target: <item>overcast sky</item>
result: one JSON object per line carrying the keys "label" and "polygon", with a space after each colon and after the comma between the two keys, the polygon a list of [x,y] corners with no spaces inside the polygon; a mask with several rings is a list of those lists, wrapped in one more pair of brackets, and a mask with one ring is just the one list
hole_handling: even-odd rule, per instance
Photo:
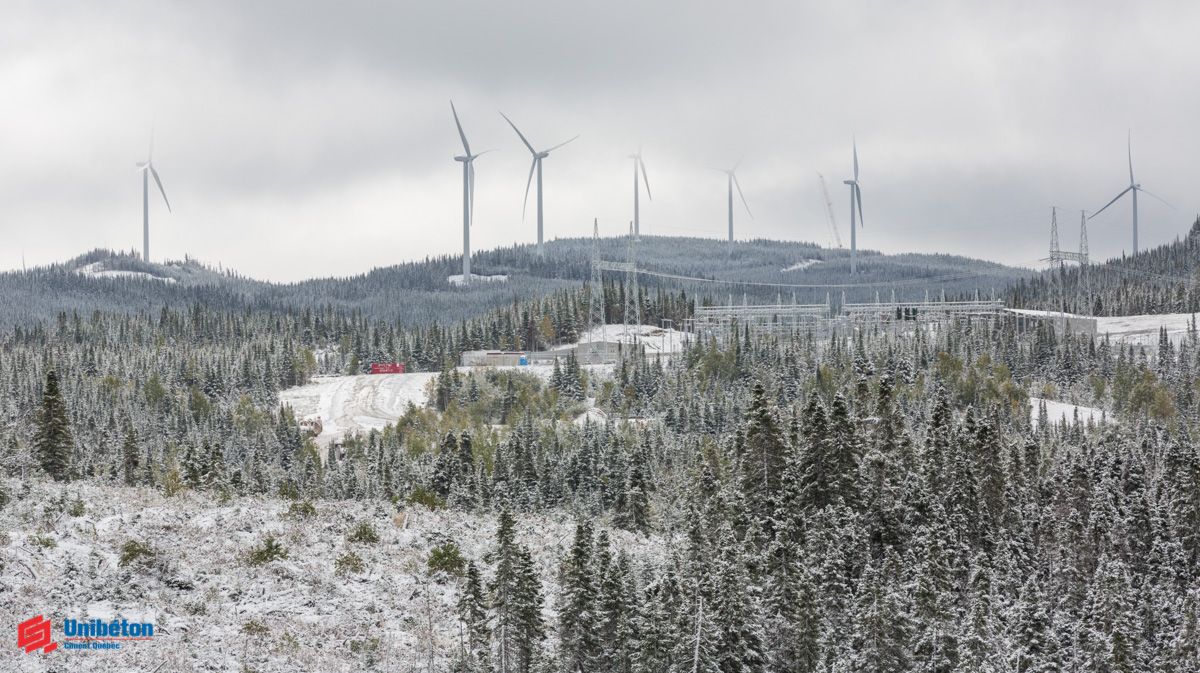
{"label": "overcast sky", "polygon": [[[1047,254],[1050,206],[1058,206],[1064,249],[1077,246],[1079,209],[1097,210],[1129,184],[1125,134],[1131,129],[1136,180],[1179,210],[1145,197],[1139,200],[1141,248],[1185,234],[1200,207],[1197,193],[1200,104],[1200,2],[656,2],[650,1],[558,2],[72,2],[5,0],[0,35],[0,269],[62,261],[94,247],[141,250],[141,181],[134,164],[146,157],[152,124],[157,125],[154,158],[174,212],[151,196],[151,257],[157,261],[189,255],[260,278],[283,281],[360,273],[374,267],[461,250],[461,151],[448,103],[453,98],[473,150],[499,149],[478,160],[473,250],[536,240],[534,197],[522,222],[522,200],[531,157],[497,111],[507,114],[539,150],[583,134],[544,161],[546,237],[588,235],[597,216],[604,235],[625,232],[632,217],[632,152],[642,145],[654,201],[641,201],[644,233],[725,237],[725,177],[705,167],[729,167],[745,155],[738,176],[755,219],[737,206],[736,237],[831,241],[816,171],[826,175],[842,237],[848,245],[851,138],[857,136],[865,219],[859,246],[890,252],[950,252],[1028,266]],[[1089,223],[1093,258],[1132,249],[1129,197]]]}

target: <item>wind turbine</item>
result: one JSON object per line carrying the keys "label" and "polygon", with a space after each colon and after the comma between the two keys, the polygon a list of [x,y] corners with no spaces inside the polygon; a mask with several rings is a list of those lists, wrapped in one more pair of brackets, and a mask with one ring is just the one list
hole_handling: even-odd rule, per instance
{"label": "wind turbine", "polygon": [[736,170],[742,161],[740,158],[733,168],[729,169],[714,169],[726,174],[728,183],[728,254],[731,258],[734,238],[733,227],[733,190],[736,185],[738,193],[742,200],[748,214],[753,220],[753,217],[736,177]]}
{"label": "wind turbine", "polygon": [[457,129],[466,154],[454,157],[455,161],[462,162],[463,166],[463,258],[462,262],[463,284],[469,284],[471,276],[470,240],[469,232],[473,221],[474,184],[475,172],[473,165],[473,161],[480,156],[494,150],[489,150],[472,155],[471,151],[452,101],[451,100],[452,113],[455,120]]}
{"label": "wind turbine", "polygon": [[855,208],[857,203],[857,212],[858,218],[857,222],[861,227],[863,221],[861,205],[861,191],[858,181],[859,169],[856,146],[856,141],[853,141],[853,162],[854,178],[851,180],[845,180],[844,184],[849,185],[851,189],[850,214],[851,212],[851,274],[856,273],[856,229]]}
{"label": "wind turbine", "polygon": [[630,155],[629,158],[634,160],[634,175],[633,179],[634,189],[634,218],[633,222],[634,232],[634,240],[640,240],[639,201],[639,172],[642,179],[645,182],[648,198],[652,199],[645,168],[641,153],[640,145],[638,151],[635,155]]}
{"label": "wind turbine", "polygon": [[528,179],[523,208],[523,218],[527,203],[529,190],[535,169],[538,177],[537,205],[538,221],[537,252],[538,256],[544,256],[543,241],[543,202],[542,179],[542,160],[548,156],[553,151],[565,145],[579,137],[578,135],[560,144],[540,152],[536,150],[532,146],[511,120],[501,112],[502,117],[509,123],[533,156],[530,174]]}
{"label": "wind turbine", "polygon": [[1120,193],[1101,209],[1087,219],[1091,219],[1098,215],[1118,200],[1128,192],[1132,192],[1133,224],[1133,254],[1138,254],[1138,216],[1137,195],[1139,191],[1155,198],[1174,209],[1169,203],[1143,189],[1140,184],[1136,183],[1133,173],[1131,154],[1131,138],[1127,137],[1127,151],[1129,166],[1130,182],[1130,186]]}
{"label": "wind turbine", "polygon": [[143,257],[145,262],[149,262],[149,230],[148,181],[151,174],[159,189],[170,212],[170,206],[159,176],[152,163],[154,137],[153,128],[152,130],[147,162],[137,162],[138,169],[143,175],[143,233],[144,237],[143,246]]}

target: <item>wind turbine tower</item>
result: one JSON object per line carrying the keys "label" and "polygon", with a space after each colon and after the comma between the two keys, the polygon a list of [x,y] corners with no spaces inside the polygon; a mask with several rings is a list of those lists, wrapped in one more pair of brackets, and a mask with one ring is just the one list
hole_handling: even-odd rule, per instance
{"label": "wind turbine tower", "polygon": [[633,178],[634,194],[634,218],[633,222],[634,234],[634,239],[640,241],[639,193],[639,172],[642,179],[645,183],[648,198],[652,199],[645,168],[641,153],[641,147],[639,146],[638,152],[628,158],[634,159],[634,174]]}
{"label": "wind turbine tower", "polygon": [[452,101],[451,102],[452,112],[465,154],[453,158],[463,164],[463,248],[462,271],[464,284],[469,284],[471,278],[470,229],[473,223],[473,198],[475,171],[473,165],[473,161],[480,156],[493,150],[489,150],[476,154],[472,154]]}
{"label": "wind turbine tower", "polygon": [[736,168],[740,166],[741,160],[739,160],[732,169],[715,169],[727,174],[728,189],[727,193],[728,213],[728,255],[731,259],[734,239],[733,218],[734,209],[733,192],[735,185],[749,216],[753,219],[753,215],[749,208],[743,193],[736,177]]}
{"label": "wind turbine tower", "polygon": [[[537,253],[539,257],[544,256],[543,239],[543,201],[542,178],[542,160],[548,156],[553,150],[557,149],[579,137],[578,135],[558,145],[542,151],[536,151],[511,120],[501,112],[502,117],[509,123],[531,153],[533,157],[525,195],[525,204],[527,204],[529,190],[535,170],[537,174],[537,212],[538,220]],[[525,212],[523,205],[523,218]]]}
{"label": "wind turbine tower", "polygon": [[152,175],[163,197],[169,212],[171,212],[169,202],[159,176],[153,165],[152,161],[154,134],[152,130],[147,162],[137,162],[138,170],[143,176],[143,262],[149,262],[149,210],[148,179]]}
{"label": "wind turbine tower", "polygon": [[851,217],[851,273],[856,274],[856,230],[855,209],[857,204],[858,225],[862,226],[863,219],[861,205],[861,190],[858,183],[859,169],[856,146],[856,141],[854,141],[853,148],[853,165],[854,179],[844,181],[844,184],[849,185],[851,189],[850,211]]}

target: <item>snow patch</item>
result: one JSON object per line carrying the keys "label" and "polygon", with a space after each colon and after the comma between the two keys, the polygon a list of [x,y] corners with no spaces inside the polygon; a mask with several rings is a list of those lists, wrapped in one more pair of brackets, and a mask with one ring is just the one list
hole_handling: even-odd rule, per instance
{"label": "snow patch", "polygon": [[[471,274],[471,281],[494,282],[505,282],[509,279],[507,275],[494,275],[486,276]],[[453,285],[459,286],[464,285],[464,276],[460,274],[448,276],[448,281]]]}
{"label": "snow patch", "polygon": [[177,282],[175,278],[167,277],[160,277],[149,273],[119,270],[109,270],[103,268],[103,262],[95,262],[79,268],[76,272],[83,275],[95,278],[131,278],[149,280],[154,280],[166,283],[173,283]]}
{"label": "snow patch", "polygon": [[1105,421],[1104,411],[1096,408],[1080,406],[1061,402],[1046,400],[1030,397],[1031,411],[1031,425],[1036,428],[1038,421],[1040,404],[1045,401],[1049,423],[1053,424],[1066,423],[1073,423],[1077,412],[1079,422],[1086,424],[1089,420],[1096,425]]}
{"label": "snow patch", "polygon": [[326,445],[356,431],[366,433],[372,429],[381,430],[388,424],[397,422],[411,403],[419,407],[425,406],[427,385],[438,373],[436,372],[345,376],[314,378],[310,384],[280,391],[280,402],[291,406],[297,416],[304,418],[320,416],[323,426],[322,433],[316,438],[319,445]]}
{"label": "snow patch", "polygon": [[816,264],[822,263],[822,260],[812,259],[806,259],[781,270],[781,272],[797,271],[804,270]]}

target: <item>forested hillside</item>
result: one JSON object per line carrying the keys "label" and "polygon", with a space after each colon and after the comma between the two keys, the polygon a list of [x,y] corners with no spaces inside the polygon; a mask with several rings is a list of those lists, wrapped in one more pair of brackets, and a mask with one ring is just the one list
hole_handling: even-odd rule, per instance
{"label": "forested hillside", "polygon": [[[136,254],[97,250],[60,265],[0,274],[0,325],[26,324],[55,318],[61,313],[87,315],[94,311],[157,313],[163,306],[182,307],[200,303],[214,309],[294,311],[333,309],[416,326],[472,318],[492,308],[578,286],[590,278],[591,239],[564,239],[547,242],[545,258],[536,257],[532,246],[524,245],[475,253],[471,262],[475,275],[507,275],[505,283],[477,282],[469,287],[453,286],[448,279],[461,272],[461,257],[445,256],[383,268],[349,278],[322,278],[318,264],[297,258],[296,265],[311,266],[312,280],[284,285],[259,281],[189,259],[161,264],[142,262]],[[860,276],[850,277],[848,252],[802,243],[759,240],[736,243],[731,258],[723,241],[707,239],[646,236],[638,246],[635,254],[639,267],[655,273],[734,282],[706,282],[644,274],[639,282],[726,302],[731,295],[762,303],[795,297],[801,303],[840,302],[843,291],[849,301],[873,301],[877,293],[887,300],[894,289],[900,299],[964,295],[997,292],[1029,272],[983,261],[946,255],[859,253]],[[610,238],[599,241],[604,259],[624,261],[630,256],[627,238]]]}
{"label": "forested hillside", "polygon": [[[12,330],[0,341],[0,413],[5,473],[0,526],[14,532],[0,582],[23,589],[21,610],[53,600],[66,609],[85,601],[86,585],[46,592],[16,560],[46,559],[51,544],[76,545],[70,492],[77,479],[110,489],[155,489],[160,510],[182,494],[206,494],[256,542],[247,555],[228,559],[226,572],[277,578],[291,594],[321,603],[326,580],[307,582],[295,565],[307,546],[271,537],[277,511],[302,517],[312,501],[407,517],[450,511],[499,523],[482,549],[471,526],[455,524],[392,551],[338,558],[337,575],[368,590],[400,570],[395,554],[421,553],[420,581],[440,586],[419,620],[388,622],[378,642],[329,653],[284,615],[260,614],[232,625],[288,644],[286,656],[336,657],[342,666],[372,666],[385,659],[444,670],[735,671],[1194,671],[1200,664],[1200,457],[1196,436],[1200,334],[1150,353],[1078,336],[1061,337],[1049,325],[1020,335],[1004,317],[952,323],[940,330],[770,337],[739,333],[697,344],[667,363],[630,352],[614,367],[586,367],[570,359],[547,381],[523,369],[450,370],[455,350],[472,343],[521,339],[524,326],[549,321],[564,335],[582,329],[584,294],[563,291],[543,301],[504,306],[473,322],[415,330],[340,312],[250,313],[197,307],[138,317],[101,315]],[[377,350],[441,372],[425,406],[413,406],[398,423],[321,455],[275,403],[277,391],[319,371],[343,371]],[[219,597],[226,580],[192,573],[198,555],[155,541],[156,530],[129,534],[155,561],[96,572],[128,574],[157,597],[131,590],[118,605],[146,604],[188,627],[199,667],[213,659],[225,610],[202,618],[196,588]],[[534,547],[525,523],[546,518],[574,521],[575,532],[559,546]],[[1033,397],[1098,409],[1099,423],[1062,422]],[[61,508],[25,500],[30,484],[61,480]],[[385,544],[378,535],[337,518],[323,520],[354,544]],[[691,299],[665,293],[654,299],[664,312],[685,310]],[[607,423],[568,422],[593,405],[607,414]],[[284,653],[262,658],[262,670],[284,669]],[[327,618],[358,624],[368,613],[351,610]],[[55,578],[63,563],[38,565]]]}
{"label": "forested hillside", "polygon": [[1087,315],[1106,316],[1198,312],[1200,306],[1200,217],[1183,239],[1129,256],[1093,264],[1085,270],[1073,263],[1040,275],[1016,281],[1008,290],[1006,299],[1012,307],[1057,310]]}

